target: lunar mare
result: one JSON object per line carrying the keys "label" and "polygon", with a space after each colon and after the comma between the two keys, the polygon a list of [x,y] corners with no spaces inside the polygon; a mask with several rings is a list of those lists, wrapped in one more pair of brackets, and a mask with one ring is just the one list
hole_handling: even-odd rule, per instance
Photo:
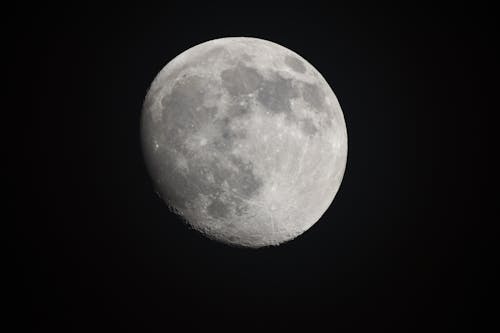
{"label": "lunar mare", "polygon": [[189,225],[211,238],[228,244],[254,248],[279,244],[297,237],[318,221],[333,201],[343,178],[347,155],[347,133],[342,111],[335,95],[326,81],[312,65],[291,50],[272,42],[254,38],[239,37],[217,39],[197,45],[180,54],[166,65],[154,79],[144,101],[141,124],[143,150],[148,169],[158,193],[172,210],[182,217]]}

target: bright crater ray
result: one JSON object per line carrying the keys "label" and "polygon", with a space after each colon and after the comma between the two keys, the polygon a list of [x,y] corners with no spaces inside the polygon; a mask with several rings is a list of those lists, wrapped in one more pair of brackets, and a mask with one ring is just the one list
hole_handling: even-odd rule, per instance
{"label": "bright crater ray", "polygon": [[183,218],[189,225],[213,239],[236,246],[257,247],[276,245],[294,238],[310,228],[323,214],[332,202],[339,188],[345,169],[347,154],[347,132],[342,112],[336,97],[326,81],[314,67],[294,52],[277,44],[258,38],[217,38],[186,50],[168,63],[155,78],[147,94],[142,111],[142,135],[143,149],[149,172],[158,192],[170,208]]}

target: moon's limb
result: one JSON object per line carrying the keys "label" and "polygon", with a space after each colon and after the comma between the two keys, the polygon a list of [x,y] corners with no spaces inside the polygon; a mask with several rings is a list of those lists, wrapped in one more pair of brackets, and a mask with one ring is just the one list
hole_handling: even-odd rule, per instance
{"label": "moon's limb", "polygon": [[342,180],[347,156],[347,133],[341,108],[333,92],[326,81],[312,65],[295,53],[275,43],[253,38],[223,38],[198,45],[182,53],[165,66],[152,83],[144,103],[142,118],[143,149],[150,173],[160,194],[171,208],[184,218],[190,225],[210,237],[229,244],[251,247],[275,245],[294,238],[308,229],[322,216],[333,200]]}

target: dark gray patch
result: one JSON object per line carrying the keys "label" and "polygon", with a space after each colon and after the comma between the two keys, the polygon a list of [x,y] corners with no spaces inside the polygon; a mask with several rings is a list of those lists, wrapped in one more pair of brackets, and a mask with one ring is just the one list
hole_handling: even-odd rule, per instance
{"label": "dark gray patch", "polygon": [[262,76],[253,68],[245,66],[240,63],[234,67],[224,70],[221,74],[222,84],[225,89],[229,92],[231,96],[236,96],[244,94],[248,94],[256,90],[262,80]]}
{"label": "dark gray patch", "polygon": [[230,141],[230,143],[234,143],[233,142],[235,138],[234,132],[228,127],[224,127],[222,131],[222,136],[223,140],[228,141]]}
{"label": "dark gray patch", "polygon": [[221,133],[221,135],[214,138],[211,143],[213,147],[218,151],[225,152],[230,150],[233,146],[235,139],[236,141],[236,136],[234,132],[230,126],[230,117],[226,117],[216,121],[214,125],[216,133]]}
{"label": "dark gray patch", "polygon": [[314,108],[319,111],[323,108],[325,99],[325,95],[322,89],[316,84],[304,83],[302,89],[302,96],[305,101]]}
{"label": "dark gray patch", "polygon": [[228,131],[224,131],[221,137],[215,138],[213,142],[213,146],[217,151],[224,152],[230,151],[232,149],[234,142],[235,141],[231,139],[232,134]]}
{"label": "dark gray patch", "polygon": [[254,57],[246,53],[244,53],[241,55],[241,59],[245,61],[251,61],[253,58]]}
{"label": "dark gray patch", "polygon": [[216,160],[211,161],[209,168],[214,179],[214,184],[222,184],[226,181],[229,186],[229,188],[237,194],[248,198],[256,194],[263,183],[253,172],[253,165],[250,163],[244,163],[242,160],[235,156],[230,156],[230,163],[233,165],[227,165]]}
{"label": "dark gray patch", "polygon": [[227,141],[229,141],[229,144],[232,146],[236,140],[242,140],[246,138],[247,134],[245,130],[243,129],[239,130],[235,130],[228,126],[229,127],[225,127],[222,131],[222,138]]}
{"label": "dark gray patch", "polygon": [[230,211],[226,203],[222,202],[220,199],[216,199],[211,202],[211,203],[207,208],[207,212],[211,217],[216,218],[224,218],[228,216]]}
{"label": "dark gray patch", "polygon": [[209,162],[210,166],[210,169],[214,179],[215,184],[222,184],[223,182],[228,180],[231,176],[232,171],[229,168],[218,161],[214,160],[213,160]]}
{"label": "dark gray patch", "polygon": [[210,164],[202,161],[198,161],[191,166],[189,174],[187,176],[190,180],[190,186],[196,189],[197,193],[201,193],[207,195],[214,195],[218,196],[221,192],[221,189],[214,183],[209,180],[209,176],[212,175],[213,171]]}
{"label": "dark gray patch", "polygon": [[210,121],[214,118],[217,113],[218,109],[216,106],[212,107],[209,107],[201,106],[198,113],[203,119],[211,120]]}
{"label": "dark gray patch", "polygon": [[176,150],[184,154],[188,154],[188,149],[185,145],[188,137],[199,130],[203,126],[208,123],[212,122],[217,111],[217,107],[207,107],[203,106],[206,93],[206,87],[210,85],[210,80],[196,76],[187,76],[175,84],[170,93],[166,95],[162,98],[161,103],[163,108],[162,113],[163,113],[162,122],[158,124],[157,132],[165,132],[166,127],[168,135],[164,144],[175,147]]}
{"label": "dark gray patch", "polygon": [[299,73],[305,73],[306,69],[306,68],[302,61],[299,59],[295,57],[288,55],[287,54],[284,61],[286,65],[287,65],[293,70]]}
{"label": "dark gray patch", "polygon": [[214,124],[216,133],[221,133],[220,136],[213,138],[212,144],[215,149],[219,151],[228,151],[232,149],[236,141],[245,139],[247,136],[247,130],[244,128],[239,128],[235,129],[231,127],[231,123],[234,119],[245,116],[249,111],[245,106],[241,106],[236,104],[232,104],[228,110],[229,116],[216,120]]}
{"label": "dark gray patch", "polygon": [[249,209],[248,203],[245,202],[239,198],[233,196],[233,200],[236,204],[235,213],[236,216],[242,216],[247,213],[248,213]]}
{"label": "dark gray patch", "polygon": [[163,114],[167,116],[162,118],[167,122],[166,126],[172,126],[181,129],[187,129],[199,122],[196,118],[196,108],[201,106],[203,102],[205,92],[204,90],[208,81],[196,76],[189,76],[177,82],[172,89],[171,93],[166,95],[162,98],[161,103],[164,109]]}
{"label": "dark gray patch", "polygon": [[232,163],[237,167],[238,171],[235,178],[234,176],[228,181],[229,185],[235,189],[239,195],[242,195],[248,198],[256,194],[259,189],[263,184],[261,180],[254,175],[253,170],[253,165],[249,162],[245,162],[238,158],[233,156],[231,159]]}
{"label": "dark gray patch", "polygon": [[301,130],[307,135],[311,135],[311,136],[316,134],[318,130],[317,128],[310,119],[303,119],[300,124]]}
{"label": "dark gray patch", "polygon": [[240,102],[245,102],[246,98],[235,98],[233,102],[228,108],[228,113],[232,118],[237,117],[243,116],[249,113],[249,107],[246,105],[240,105]]}
{"label": "dark gray patch", "polygon": [[296,89],[292,84],[292,82],[290,79],[286,79],[276,74],[276,79],[272,80],[265,80],[262,86],[257,98],[260,103],[266,107],[271,111],[276,112],[291,112],[291,106],[290,102],[291,98],[297,97],[298,93]]}

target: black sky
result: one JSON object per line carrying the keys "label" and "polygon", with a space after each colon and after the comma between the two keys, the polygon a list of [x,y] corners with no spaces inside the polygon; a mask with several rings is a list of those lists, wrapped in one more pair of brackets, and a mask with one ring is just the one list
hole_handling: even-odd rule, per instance
{"label": "black sky", "polygon": [[[170,327],[172,320],[191,316],[186,324],[205,323],[195,316],[210,317],[212,325],[230,318],[256,323],[270,319],[283,323],[303,319],[335,326],[340,322],[411,326],[431,322],[442,328],[458,325],[473,311],[481,311],[481,303],[472,310],[466,306],[465,295],[471,291],[467,273],[481,265],[470,250],[471,232],[486,219],[488,162],[492,152],[486,137],[490,115],[496,108],[489,96],[498,85],[492,83],[496,22],[490,18],[491,8],[476,4],[383,6],[297,4],[290,2],[284,7],[269,2],[260,6],[241,3],[203,5],[165,2],[161,7],[91,7],[85,6],[19,7],[7,13],[9,60],[5,63],[10,87],[7,128],[8,145],[15,148],[6,182],[14,186],[12,222],[16,238],[11,252],[15,265],[12,288],[17,295],[11,306],[20,325],[39,329],[58,328],[68,332],[90,327],[136,327],[140,332]],[[349,137],[349,154],[345,177],[334,203],[318,223],[298,239],[276,248],[250,250],[231,248],[207,239],[183,225],[155,195],[141,156],[138,121],[144,96],[155,75],[172,57],[201,42],[226,36],[249,36],[271,40],[297,52],[317,68],[332,86],[344,111]]]}

